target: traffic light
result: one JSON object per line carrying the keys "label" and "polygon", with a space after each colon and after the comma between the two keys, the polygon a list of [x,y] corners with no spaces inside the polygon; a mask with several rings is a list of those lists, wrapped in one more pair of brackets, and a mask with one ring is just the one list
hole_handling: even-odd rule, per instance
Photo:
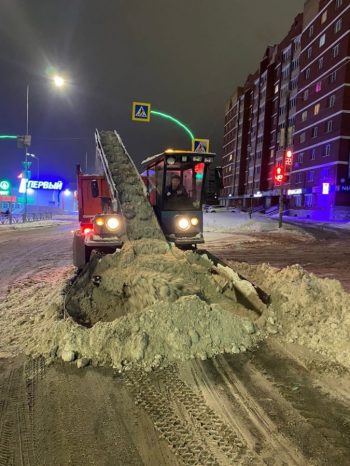
{"label": "traffic light", "polygon": [[293,162],[293,153],[290,149],[286,151],[285,156],[285,167],[291,167]]}
{"label": "traffic light", "polygon": [[277,184],[281,184],[283,183],[285,178],[285,174],[283,166],[279,165],[275,165],[274,167],[273,174],[273,179],[276,185]]}
{"label": "traffic light", "polygon": [[195,165],[194,170],[196,174],[196,179],[203,179],[204,174],[204,170],[205,164],[203,163],[199,163]]}

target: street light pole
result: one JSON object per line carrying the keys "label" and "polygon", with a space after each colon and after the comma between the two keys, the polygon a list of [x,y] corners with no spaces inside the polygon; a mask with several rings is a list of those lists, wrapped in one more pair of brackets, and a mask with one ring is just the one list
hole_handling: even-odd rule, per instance
{"label": "street light pole", "polygon": [[[28,149],[27,142],[25,139],[25,174],[24,172],[25,178],[25,196],[24,217],[24,222],[28,221],[27,220],[27,206],[28,198],[27,194],[28,174],[28,165],[27,167],[28,159]],[[26,135],[28,138],[29,132],[29,84],[27,84],[26,97]]]}
{"label": "street light pole", "polygon": [[[30,145],[29,138],[29,93],[30,87],[27,83],[26,92],[26,135],[24,143],[25,151],[25,168],[24,173],[26,182],[25,183],[25,193],[24,214],[23,219],[25,223],[27,220],[28,192],[27,194],[28,176],[28,156],[31,156],[28,152],[28,146]],[[66,82],[64,78],[58,75],[54,75],[52,79],[56,87],[60,88],[64,86]],[[37,157],[38,165],[38,179],[39,177],[39,160]]]}

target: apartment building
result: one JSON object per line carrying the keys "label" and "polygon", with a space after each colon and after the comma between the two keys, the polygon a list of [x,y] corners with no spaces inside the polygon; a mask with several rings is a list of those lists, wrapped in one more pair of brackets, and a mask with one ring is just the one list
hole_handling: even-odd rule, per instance
{"label": "apartment building", "polygon": [[345,0],[335,0],[319,2],[308,2],[307,6],[311,11],[316,3],[320,4],[316,15],[305,14],[301,42],[300,69],[298,84],[296,123],[293,147],[294,159],[290,182],[295,194],[291,197],[289,206],[294,212],[301,209],[316,210],[325,215],[330,212],[333,217],[344,207],[350,207],[349,157],[350,148],[350,2]]}
{"label": "apartment building", "polygon": [[296,17],[290,30],[281,43],[267,49],[256,73],[249,76],[243,87],[238,88],[227,104],[225,112],[223,163],[224,188],[221,194],[221,202],[227,204],[262,205],[266,208],[277,204],[281,186],[275,186],[272,173],[276,164],[285,165],[285,156],[287,149],[293,152],[293,164],[285,167],[289,172],[283,187],[286,205],[294,215],[334,217],[350,210],[350,175],[349,170],[350,134],[350,2],[346,0],[307,0],[302,13]]}

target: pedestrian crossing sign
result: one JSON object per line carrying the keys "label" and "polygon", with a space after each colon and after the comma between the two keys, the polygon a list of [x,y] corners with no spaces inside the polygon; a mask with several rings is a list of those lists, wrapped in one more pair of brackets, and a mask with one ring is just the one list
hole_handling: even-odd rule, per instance
{"label": "pedestrian crossing sign", "polygon": [[193,152],[204,153],[208,153],[209,151],[209,142],[211,142],[207,139],[193,139],[192,142],[192,150]]}
{"label": "pedestrian crossing sign", "polygon": [[135,121],[141,121],[148,122],[150,121],[151,113],[151,105],[150,103],[138,102],[133,102],[132,105],[132,120]]}

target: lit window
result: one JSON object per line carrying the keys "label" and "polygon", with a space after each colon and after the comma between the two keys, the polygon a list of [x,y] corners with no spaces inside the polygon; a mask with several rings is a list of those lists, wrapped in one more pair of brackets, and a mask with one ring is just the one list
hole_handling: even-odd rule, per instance
{"label": "lit window", "polygon": [[324,24],[326,22],[327,18],[327,9],[322,15],[321,20],[321,24]]}
{"label": "lit window", "polygon": [[320,70],[323,66],[324,61],[324,57],[321,57],[318,62],[318,66]]}
{"label": "lit window", "polygon": [[321,47],[325,44],[326,34],[324,34],[320,37],[319,42],[319,47]]}
{"label": "lit window", "polygon": [[274,93],[277,94],[279,90],[279,86],[278,84],[275,86]]}
{"label": "lit window", "polygon": [[335,104],[336,97],[335,95],[331,95],[329,98],[329,107],[333,107]]}
{"label": "lit window", "polygon": [[303,99],[305,102],[308,98],[309,94],[309,90],[307,90],[309,89],[305,90],[303,95]]}
{"label": "lit window", "polygon": [[270,154],[270,158],[273,158],[275,153],[274,149],[271,149]]}
{"label": "lit window", "polygon": [[302,121],[304,122],[307,118],[307,110],[303,112],[302,115]]}
{"label": "lit window", "polygon": [[320,104],[316,104],[314,107],[314,115],[318,115],[320,111]]}
{"label": "lit window", "polygon": [[306,68],[305,75],[305,79],[309,79],[310,77],[310,71],[311,73],[310,68],[308,68],[307,70]]}
{"label": "lit window", "polygon": [[326,130],[327,132],[331,132],[333,129],[333,120],[329,120],[328,122],[327,120],[326,126]]}
{"label": "lit window", "polygon": [[307,56],[309,60],[310,59],[312,55],[312,47],[309,47],[307,52]]}
{"label": "lit window", "polygon": [[324,152],[324,156],[329,156],[330,154],[331,145],[330,144],[326,144],[325,147]]}
{"label": "lit window", "polygon": [[315,88],[315,92],[318,93],[322,90],[322,82],[320,81],[318,82],[317,83]]}
{"label": "lit window", "polygon": [[316,156],[316,149],[312,149],[310,158],[311,160],[315,160]]}
{"label": "lit window", "polygon": [[335,24],[334,32],[337,33],[341,30],[342,24],[342,19],[340,18]]}
{"label": "lit window", "polygon": [[337,44],[337,45],[333,47],[333,57],[336,58],[339,54],[339,44]]}
{"label": "lit window", "polygon": [[306,138],[306,133],[304,132],[305,133],[301,133],[300,138],[300,143],[301,143],[305,142]]}
{"label": "lit window", "polygon": [[312,127],[312,138],[316,138],[318,135],[318,128],[316,125],[313,129]]}

